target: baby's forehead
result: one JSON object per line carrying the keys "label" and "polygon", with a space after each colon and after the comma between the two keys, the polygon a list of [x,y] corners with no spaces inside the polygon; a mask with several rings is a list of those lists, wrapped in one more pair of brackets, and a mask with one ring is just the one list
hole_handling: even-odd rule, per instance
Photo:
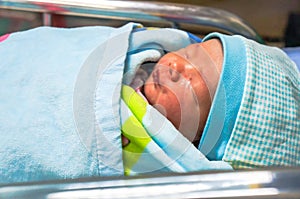
{"label": "baby's forehead", "polygon": [[205,53],[205,49],[201,46],[204,44],[200,43],[194,43],[196,44],[191,44],[185,47],[173,52],[174,53],[178,54],[179,55],[183,56],[187,58],[190,58],[187,56],[194,56],[198,54],[199,55],[201,53]]}

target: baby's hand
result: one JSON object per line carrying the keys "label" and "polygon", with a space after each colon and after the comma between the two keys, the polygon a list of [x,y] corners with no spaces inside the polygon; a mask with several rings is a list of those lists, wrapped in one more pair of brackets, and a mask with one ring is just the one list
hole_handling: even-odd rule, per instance
{"label": "baby's hand", "polygon": [[140,68],[139,68],[136,73],[134,78],[130,84],[130,88],[131,87],[134,89],[136,89],[143,86],[148,77],[148,75],[146,71]]}
{"label": "baby's hand", "polygon": [[122,145],[122,147],[126,147],[130,142],[125,136],[121,135]]}

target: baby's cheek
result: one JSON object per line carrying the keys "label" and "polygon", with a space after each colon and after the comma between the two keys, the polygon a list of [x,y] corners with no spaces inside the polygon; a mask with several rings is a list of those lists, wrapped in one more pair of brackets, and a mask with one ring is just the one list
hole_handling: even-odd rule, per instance
{"label": "baby's cheek", "polygon": [[159,99],[157,103],[165,109],[160,108],[165,112],[163,114],[171,121],[176,128],[179,128],[181,120],[181,111],[179,102],[175,95],[171,94],[167,95],[165,95]]}
{"label": "baby's cheek", "polygon": [[174,109],[176,110],[171,110],[173,111],[169,112],[169,114],[167,113],[168,116],[167,117],[178,130],[181,123],[181,111],[177,109]]}
{"label": "baby's cheek", "polygon": [[173,125],[177,128],[180,126],[181,118],[181,111],[179,101],[176,95],[168,89],[164,87],[164,91],[163,93],[161,88],[161,90],[155,89],[154,84],[146,84],[144,87],[144,92],[147,99],[151,105],[155,108],[169,120],[171,121]]}
{"label": "baby's cheek", "polygon": [[151,104],[155,103],[156,98],[157,100],[158,92],[155,90],[154,85],[155,84],[149,83],[148,83],[144,85],[144,92],[145,96],[149,102]]}
{"label": "baby's cheek", "polygon": [[152,106],[160,112],[160,113],[166,117],[167,115],[167,111],[164,106],[163,106],[159,104],[155,104]]}

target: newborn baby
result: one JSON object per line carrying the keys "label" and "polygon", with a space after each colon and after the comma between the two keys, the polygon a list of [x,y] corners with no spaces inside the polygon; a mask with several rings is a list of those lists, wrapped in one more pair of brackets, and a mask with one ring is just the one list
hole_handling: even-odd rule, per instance
{"label": "newborn baby", "polygon": [[[217,39],[212,39],[202,43],[192,44],[184,48],[177,51],[168,53],[161,58],[155,66],[149,77],[142,71],[137,72],[140,78],[133,80],[132,86],[138,88],[142,93],[150,104],[154,106],[157,110],[167,117],[180,132],[190,141],[196,144],[200,140],[217,86],[222,68],[223,58],[223,54],[221,42]],[[123,145],[126,145],[129,141],[123,137]],[[145,79],[144,85],[141,85]]]}
{"label": "newborn baby", "polygon": [[[295,63],[280,49],[263,45],[239,36],[227,36],[216,33],[212,33],[204,38],[202,43],[192,44],[180,50],[166,54],[160,59],[149,76],[143,76],[142,81],[133,81],[138,84],[138,88],[150,104],[160,112],[191,142],[210,160],[220,160],[229,163],[234,169],[245,168],[252,168],[268,166],[300,166],[300,152],[299,148],[300,136],[299,132],[300,124],[299,119],[300,111],[300,75]],[[123,146],[130,142],[123,137]]]}

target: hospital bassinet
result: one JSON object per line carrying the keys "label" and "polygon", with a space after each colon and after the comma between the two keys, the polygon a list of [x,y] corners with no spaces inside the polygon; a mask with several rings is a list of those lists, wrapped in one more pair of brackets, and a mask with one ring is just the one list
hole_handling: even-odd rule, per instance
{"label": "hospital bassinet", "polygon": [[[41,182],[3,185],[0,188],[0,198],[128,198],[211,198],[229,198],[234,197],[241,198],[245,197],[258,198],[300,198],[300,170],[296,168],[280,169],[273,169],[246,171],[208,173],[166,174],[158,176],[150,176],[128,177],[123,178],[111,177],[94,178],[62,181]],[[87,1],[17,1],[1,0],[0,4],[1,30],[0,34],[17,31],[44,25],[48,26],[69,27],[92,25],[120,26],[130,21],[140,22],[145,26],[166,27],[179,28],[201,36],[212,30],[216,30],[231,34],[239,34],[262,43],[261,37],[242,19],[230,13],[218,9],[180,4],[157,3],[126,1],[103,1],[97,2]]]}

